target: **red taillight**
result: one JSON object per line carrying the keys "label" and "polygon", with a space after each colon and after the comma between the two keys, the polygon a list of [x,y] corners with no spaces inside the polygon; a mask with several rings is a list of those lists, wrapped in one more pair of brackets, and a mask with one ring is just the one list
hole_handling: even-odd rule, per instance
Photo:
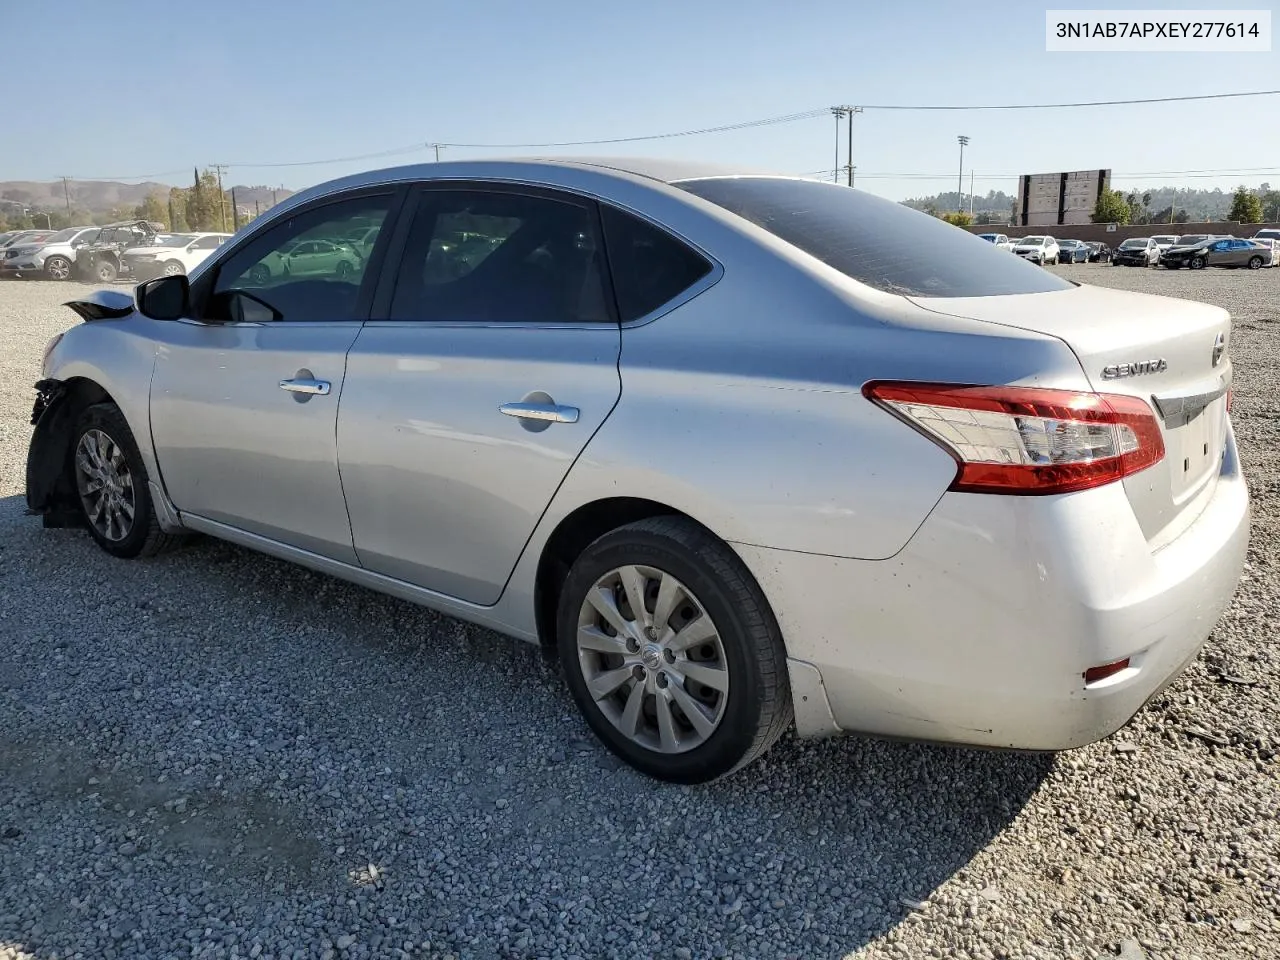
{"label": "red taillight", "polygon": [[1056,494],[1087,489],[1109,483],[1152,466],[1165,456],[1160,427],[1151,408],[1143,400],[1129,396],[1037,388],[901,382],[870,382],[863,387],[864,394],[946,449],[958,463],[957,475],[950,488],[957,491],[1029,495]]}
{"label": "red taillight", "polygon": [[1128,668],[1130,664],[1130,657],[1107,664],[1091,667],[1084,671],[1083,675],[1086,686],[1113,676]]}

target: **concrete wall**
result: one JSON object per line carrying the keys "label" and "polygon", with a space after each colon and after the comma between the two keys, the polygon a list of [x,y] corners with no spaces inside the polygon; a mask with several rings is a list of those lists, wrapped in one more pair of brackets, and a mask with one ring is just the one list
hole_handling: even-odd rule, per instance
{"label": "concrete wall", "polygon": [[1280,223],[1242,224],[1234,222],[1197,222],[1199,223],[1160,224],[1116,226],[1114,232],[1108,232],[1106,224],[1058,225],[1041,227],[986,225],[976,225],[964,228],[973,234],[990,233],[1003,233],[1011,238],[1020,236],[1047,235],[1060,239],[1074,239],[1088,242],[1097,241],[1105,243],[1114,248],[1122,241],[1131,237],[1146,237],[1163,234],[1221,234],[1248,238],[1263,228],[1280,229]]}

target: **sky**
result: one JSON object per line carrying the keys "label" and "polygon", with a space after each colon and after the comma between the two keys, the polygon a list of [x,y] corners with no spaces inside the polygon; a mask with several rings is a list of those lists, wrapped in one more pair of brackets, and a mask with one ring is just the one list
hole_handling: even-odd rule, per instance
{"label": "sky", "polygon": [[[1279,29],[1275,2],[1134,2],[880,0],[541,0],[537,2],[406,0],[220,0],[209,2],[65,0],[49,3],[0,2],[0,56],[10,93],[0,116],[0,180],[123,179],[186,183],[194,165],[228,164],[231,183],[298,188],[357,171],[433,159],[428,143],[519,144],[651,135],[803,113],[836,105],[1041,103],[1280,89],[1280,53],[1046,53],[1045,9],[1270,9]],[[957,135],[967,135],[965,187],[1015,193],[1018,174],[1111,167],[1116,187],[1280,185],[1280,96],[1217,101],[1050,110],[927,112],[867,109],[854,120],[855,185],[897,200],[955,189],[960,160]],[[644,155],[742,163],[790,174],[814,174],[835,167],[835,119],[827,113],[789,123],[622,145],[550,149],[444,147],[441,159],[515,155]]]}

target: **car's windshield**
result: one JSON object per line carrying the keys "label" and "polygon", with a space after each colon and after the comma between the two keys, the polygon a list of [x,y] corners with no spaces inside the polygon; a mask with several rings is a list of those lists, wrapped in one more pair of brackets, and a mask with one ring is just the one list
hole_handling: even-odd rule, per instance
{"label": "car's windshield", "polygon": [[1134,238],[1123,241],[1120,246],[1125,249],[1142,248],[1147,247],[1148,243],[1147,239]]}
{"label": "car's windshield", "polygon": [[1180,245],[1188,245],[1200,243],[1211,238],[1209,235],[1186,235],[1178,238],[1177,243]]}
{"label": "car's windshield", "polygon": [[1028,245],[1042,245],[1046,242],[1046,237],[1036,236],[1030,236],[1032,237],[1027,237],[1020,241],[1021,244]]}
{"label": "car's windshield", "polygon": [[68,228],[57,232],[47,238],[46,242],[51,244],[54,243],[62,243],[67,242],[74,238],[83,228]]}
{"label": "car's windshield", "polygon": [[930,215],[868,193],[814,180],[760,177],[724,177],[676,182],[676,186],[734,213],[851,278],[879,290],[904,295],[927,297],[973,297],[1069,290],[1073,285],[1019,258],[1010,256],[967,232]]}
{"label": "car's windshield", "polygon": [[986,241],[993,242],[997,240],[997,234],[985,233],[982,234],[977,235]]}
{"label": "car's windshield", "polygon": [[161,246],[172,247],[184,246],[196,238],[192,235],[176,234],[172,235],[160,235],[156,237],[154,243]]}

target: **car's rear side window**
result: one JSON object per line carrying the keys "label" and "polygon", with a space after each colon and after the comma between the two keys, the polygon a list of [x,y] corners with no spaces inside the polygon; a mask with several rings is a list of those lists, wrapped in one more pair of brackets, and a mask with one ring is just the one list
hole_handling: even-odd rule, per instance
{"label": "car's rear side window", "polygon": [[625,323],[643,317],[678,297],[710,272],[713,266],[707,259],[667,232],[617,208],[605,205],[601,208],[610,268],[621,321]]}
{"label": "car's rear side window", "polygon": [[725,208],[850,277],[881,291],[914,297],[972,297],[1037,293],[1071,289],[1073,285],[1021,257],[1014,257],[967,231],[895,202],[835,184],[809,180],[761,177],[719,177],[678,182],[674,185]]}

